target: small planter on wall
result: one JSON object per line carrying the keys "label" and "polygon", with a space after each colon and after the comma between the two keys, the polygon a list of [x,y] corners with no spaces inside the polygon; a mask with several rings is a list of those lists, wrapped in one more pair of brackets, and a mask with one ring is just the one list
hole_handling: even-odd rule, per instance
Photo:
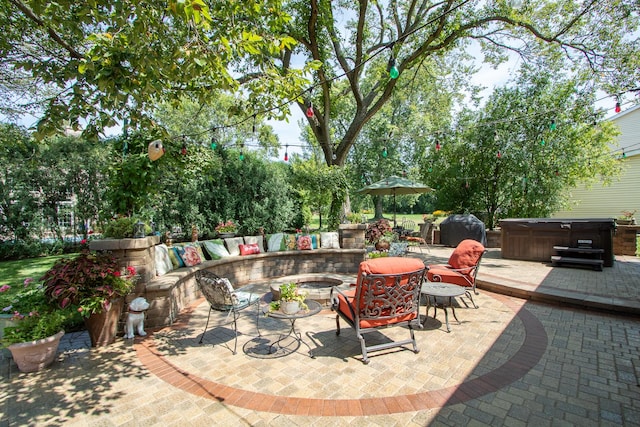
{"label": "small planter on wall", "polygon": [[634,218],[630,218],[632,219],[616,219],[616,224],[619,225],[635,225],[636,223],[636,219]]}

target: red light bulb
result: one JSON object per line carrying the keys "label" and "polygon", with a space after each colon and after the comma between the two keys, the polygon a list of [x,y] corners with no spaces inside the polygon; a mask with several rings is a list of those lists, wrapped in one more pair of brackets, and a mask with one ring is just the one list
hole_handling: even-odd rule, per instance
{"label": "red light bulb", "polygon": [[440,151],[441,147],[440,143],[438,142],[437,141],[435,147],[436,151]]}
{"label": "red light bulb", "polygon": [[187,149],[185,144],[183,144],[181,149],[181,153],[182,155],[186,155],[187,153]]}
{"label": "red light bulb", "polygon": [[502,156],[501,152],[499,150],[497,153],[497,158],[501,158]]}
{"label": "red light bulb", "polygon": [[289,157],[287,152],[285,152],[284,156],[284,160],[285,162],[288,161]]}
{"label": "red light bulb", "polygon": [[309,105],[309,106],[306,111],[306,115],[308,118],[312,118],[314,115],[314,113],[312,105]]}
{"label": "red light bulb", "polygon": [[615,108],[615,112],[617,113],[621,112],[621,107],[619,102],[616,102]]}

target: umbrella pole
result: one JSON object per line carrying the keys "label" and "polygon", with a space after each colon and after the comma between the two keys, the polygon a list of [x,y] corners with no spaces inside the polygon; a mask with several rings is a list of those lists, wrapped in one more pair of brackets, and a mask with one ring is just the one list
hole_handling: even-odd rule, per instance
{"label": "umbrella pole", "polygon": [[396,215],[396,193],[394,188],[393,198],[394,212],[394,228],[397,228]]}

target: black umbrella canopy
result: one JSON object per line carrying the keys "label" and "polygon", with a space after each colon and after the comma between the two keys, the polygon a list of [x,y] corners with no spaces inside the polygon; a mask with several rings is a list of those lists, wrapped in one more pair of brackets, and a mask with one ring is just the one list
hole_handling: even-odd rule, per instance
{"label": "black umbrella canopy", "polygon": [[424,184],[415,182],[408,179],[396,176],[390,176],[360,189],[356,192],[373,195],[394,195],[394,226],[396,226],[396,206],[395,195],[416,194],[426,193],[434,190],[432,188]]}

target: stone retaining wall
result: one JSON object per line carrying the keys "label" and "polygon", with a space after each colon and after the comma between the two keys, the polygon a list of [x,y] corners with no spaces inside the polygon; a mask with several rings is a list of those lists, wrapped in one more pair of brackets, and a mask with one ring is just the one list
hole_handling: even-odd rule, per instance
{"label": "stone retaining wall", "polygon": [[[134,298],[140,296],[145,297],[150,304],[145,323],[145,327],[158,327],[172,324],[181,310],[200,296],[195,283],[194,273],[200,269],[208,269],[220,276],[229,278],[236,287],[258,280],[298,274],[323,273],[356,274],[359,265],[365,258],[365,224],[344,224],[339,227],[341,249],[320,249],[308,251],[287,251],[228,257],[218,260],[205,262],[197,266],[180,268],[160,277],[156,277],[155,268],[155,245],[160,243],[159,235],[136,239],[113,239],[95,240],[90,242],[90,249],[96,251],[109,251],[117,258],[120,267],[134,266],[140,277],[133,292],[126,298],[127,305]],[[126,316],[123,312],[120,330],[122,330]]]}

